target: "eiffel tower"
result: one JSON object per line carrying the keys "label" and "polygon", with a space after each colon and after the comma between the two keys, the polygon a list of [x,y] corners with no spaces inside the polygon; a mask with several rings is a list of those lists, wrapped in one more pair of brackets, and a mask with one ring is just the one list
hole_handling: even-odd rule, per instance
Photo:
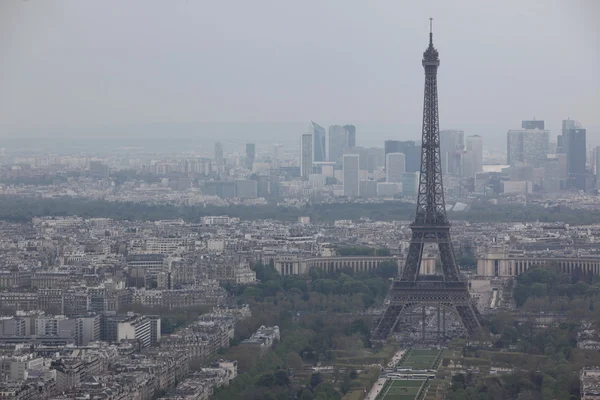
{"label": "eiffel tower", "polygon": [[[385,310],[376,325],[372,334],[372,342],[385,341],[396,328],[401,318],[406,317],[417,310],[422,309],[422,338],[425,339],[425,310],[430,307],[437,308],[437,330],[438,342],[446,336],[445,316],[447,311],[458,317],[462,323],[465,333],[470,336],[481,330],[481,318],[469,295],[467,282],[460,279],[450,235],[450,224],[446,215],[441,169],[437,85],[437,70],[440,64],[438,52],[433,46],[432,19],[430,19],[429,45],[424,53],[422,62],[425,72],[424,106],[423,113],[421,162],[418,196],[415,221],[411,224],[412,237],[404,268],[399,278],[394,280],[388,294]],[[428,242],[437,244],[441,261],[442,275],[428,276],[419,276],[419,269],[423,255],[424,247]],[[443,314],[442,328],[440,326],[440,309]]]}

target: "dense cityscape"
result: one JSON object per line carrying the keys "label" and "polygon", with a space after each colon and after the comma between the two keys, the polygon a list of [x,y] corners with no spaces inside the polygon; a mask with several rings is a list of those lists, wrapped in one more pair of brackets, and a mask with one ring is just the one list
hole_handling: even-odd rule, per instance
{"label": "dense cityscape", "polygon": [[426,49],[412,62],[423,68],[424,75],[394,77],[401,80],[419,80],[423,95],[420,140],[408,140],[406,133],[391,134],[374,147],[373,134],[357,120],[342,119],[326,128],[311,119],[291,140],[265,141],[241,131],[243,140],[232,141],[210,131],[199,132],[204,145],[190,144],[185,151],[157,150],[149,138],[131,146],[105,139],[108,147],[74,149],[57,138],[51,149],[38,142],[0,148],[0,399],[29,400],[491,400],[600,399],[600,146],[592,146],[595,121],[550,114],[539,120],[524,109],[523,119],[506,128],[501,149],[481,130],[445,126],[439,115],[448,102],[439,101],[438,68],[448,46],[429,18],[428,36],[419,30],[418,41]]}

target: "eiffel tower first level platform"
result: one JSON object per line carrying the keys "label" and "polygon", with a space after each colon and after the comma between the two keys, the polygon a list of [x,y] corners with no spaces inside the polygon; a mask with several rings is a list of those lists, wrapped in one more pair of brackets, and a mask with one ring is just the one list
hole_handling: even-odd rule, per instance
{"label": "eiffel tower first level platform", "polygon": [[[374,342],[386,341],[389,335],[396,330],[398,324],[402,318],[423,307],[430,307],[438,310],[438,339],[441,340],[446,336],[445,313],[448,312],[459,317],[468,336],[476,335],[481,329],[479,312],[472,302],[468,292],[467,282],[461,281],[456,282],[438,281],[403,281],[395,280],[393,284],[387,299],[389,303],[374,330],[371,339]],[[440,323],[439,309],[443,311],[444,322]],[[425,335],[425,324],[422,324],[423,339]]]}
{"label": "eiffel tower first level platform", "polygon": [[[433,45],[433,36],[430,24],[429,45],[423,54],[422,64],[425,72],[425,83],[422,128],[421,163],[415,220],[411,225],[412,236],[405,264],[401,274],[392,284],[387,297],[383,314],[376,323],[372,335],[372,342],[384,341],[401,326],[406,326],[406,332],[400,332],[408,335],[412,341],[421,330],[421,339],[426,341],[426,330],[434,327],[437,318],[437,341],[446,339],[446,313],[451,312],[452,334],[462,333],[467,336],[472,336],[481,330],[481,317],[470,297],[467,282],[462,280],[456,263],[450,232],[450,224],[446,215],[440,156],[440,146],[437,87],[437,71],[440,64],[438,52]],[[437,244],[441,266],[441,275],[420,276],[420,267],[423,260],[424,247],[427,243]]]}

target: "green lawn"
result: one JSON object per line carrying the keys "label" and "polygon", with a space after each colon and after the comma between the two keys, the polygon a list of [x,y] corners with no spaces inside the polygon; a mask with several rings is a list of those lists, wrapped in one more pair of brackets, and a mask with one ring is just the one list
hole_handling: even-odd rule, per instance
{"label": "green lawn", "polygon": [[436,369],[443,353],[443,350],[431,349],[410,349],[407,354],[403,359],[397,366],[401,368],[406,368],[410,367],[414,370]]}
{"label": "green lawn", "polygon": [[419,393],[423,385],[425,385],[426,381],[420,380],[393,380],[384,390],[382,394],[380,395],[380,399],[385,400],[414,400]]}

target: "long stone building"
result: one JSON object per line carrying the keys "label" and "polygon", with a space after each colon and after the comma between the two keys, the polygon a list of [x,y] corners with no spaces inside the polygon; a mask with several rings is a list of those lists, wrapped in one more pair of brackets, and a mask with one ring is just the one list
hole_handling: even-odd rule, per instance
{"label": "long stone building", "polygon": [[319,257],[302,259],[296,256],[281,256],[276,258],[274,264],[276,269],[282,276],[289,275],[305,274],[309,272],[311,268],[317,268],[327,272],[334,272],[341,269],[349,268],[356,272],[369,271],[379,267],[382,262],[393,262],[400,266],[400,259],[396,257],[357,256],[335,257]]}
{"label": "long stone building", "polygon": [[504,249],[493,249],[477,261],[477,272],[479,276],[486,277],[511,277],[516,276],[525,272],[529,269],[536,266],[550,265],[554,264],[558,266],[562,272],[567,273],[579,272],[586,273],[600,274],[600,258],[586,257],[544,257],[510,254]]}

